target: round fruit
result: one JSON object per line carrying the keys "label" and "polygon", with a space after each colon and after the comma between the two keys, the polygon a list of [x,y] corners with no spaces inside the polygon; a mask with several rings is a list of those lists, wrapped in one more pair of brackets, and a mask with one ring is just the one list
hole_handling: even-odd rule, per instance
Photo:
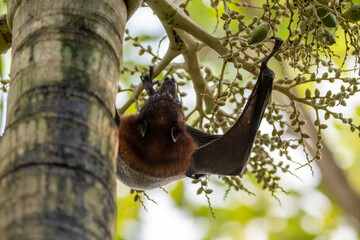
{"label": "round fruit", "polygon": [[332,28],[336,27],[337,23],[337,22],[336,18],[334,14],[330,13],[324,8],[318,8],[317,10],[317,14],[322,21],[325,26],[328,27]]}
{"label": "round fruit", "polygon": [[317,10],[317,14],[320,19],[321,19],[327,16],[328,12],[325,8],[318,8]]}
{"label": "round fruit", "polygon": [[344,17],[347,19],[351,22],[356,22],[360,20],[360,5],[354,5],[352,6],[348,9],[347,10],[346,12],[345,10]]}
{"label": "round fruit", "polygon": [[261,42],[267,37],[269,29],[269,24],[265,23],[266,24],[262,24],[256,27],[255,28],[252,32],[250,36],[250,43],[253,44],[253,43],[257,43]]}
{"label": "round fruit", "polygon": [[322,21],[326,27],[328,27],[332,28],[336,27],[337,23],[337,21],[335,15],[331,13],[328,13],[327,16],[322,19]]}

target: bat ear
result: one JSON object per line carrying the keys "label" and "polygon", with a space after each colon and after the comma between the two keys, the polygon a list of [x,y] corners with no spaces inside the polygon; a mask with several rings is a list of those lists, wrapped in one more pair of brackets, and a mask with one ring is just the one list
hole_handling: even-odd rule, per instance
{"label": "bat ear", "polygon": [[171,129],[171,135],[172,141],[175,143],[176,142],[178,138],[178,134],[179,132],[177,128],[178,127],[172,126]]}
{"label": "bat ear", "polygon": [[142,126],[140,131],[143,138],[145,137],[148,127],[149,123],[148,119],[144,119],[142,123]]}

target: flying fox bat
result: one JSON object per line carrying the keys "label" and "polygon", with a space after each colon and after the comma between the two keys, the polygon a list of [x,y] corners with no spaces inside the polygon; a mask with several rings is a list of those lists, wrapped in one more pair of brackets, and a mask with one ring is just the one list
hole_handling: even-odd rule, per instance
{"label": "flying fox bat", "polygon": [[169,77],[165,78],[158,90],[154,91],[152,79],[152,71],[141,76],[142,83],[149,96],[139,113],[127,116],[118,117],[119,129],[119,148],[116,175],[118,179],[131,188],[139,190],[146,190],[156,188],[185,177],[198,178],[204,175],[211,174],[234,176],[242,173],[246,167],[252,148],[253,143],[266,107],[271,94],[274,76],[274,72],[267,67],[268,60],[278,51],[282,43],[281,39],[275,37],[275,44],[271,53],[262,60],[259,77],[242,113],[234,125],[223,135],[211,135],[186,125],[185,118],[181,103],[178,98],[175,80]]}

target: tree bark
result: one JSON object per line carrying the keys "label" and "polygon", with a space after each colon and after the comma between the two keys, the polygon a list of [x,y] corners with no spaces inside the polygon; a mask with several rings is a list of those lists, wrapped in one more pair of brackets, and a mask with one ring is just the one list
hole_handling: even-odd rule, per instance
{"label": "tree bark", "polygon": [[13,35],[11,82],[8,103],[6,130],[0,144],[0,239],[113,239],[116,216],[114,166],[117,155],[118,137],[114,116],[115,97],[117,89],[121,58],[122,41],[127,15],[126,4],[121,0],[8,0],[8,23]]}

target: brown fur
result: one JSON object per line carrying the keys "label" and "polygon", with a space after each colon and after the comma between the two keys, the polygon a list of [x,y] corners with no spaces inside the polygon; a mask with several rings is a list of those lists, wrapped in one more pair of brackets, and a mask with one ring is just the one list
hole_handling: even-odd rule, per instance
{"label": "brown fur", "polygon": [[122,117],[119,128],[119,154],[123,161],[133,168],[151,175],[161,177],[169,177],[185,173],[189,165],[190,159],[197,147],[196,144],[190,135],[186,131],[185,123],[182,123],[183,117],[183,113],[178,115],[178,122],[180,119],[180,132],[176,142],[172,142],[168,131],[171,127],[171,122],[166,116],[150,120],[151,128],[150,133],[145,135],[145,137],[141,137],[141,119],[139,114],[136,114]]}

